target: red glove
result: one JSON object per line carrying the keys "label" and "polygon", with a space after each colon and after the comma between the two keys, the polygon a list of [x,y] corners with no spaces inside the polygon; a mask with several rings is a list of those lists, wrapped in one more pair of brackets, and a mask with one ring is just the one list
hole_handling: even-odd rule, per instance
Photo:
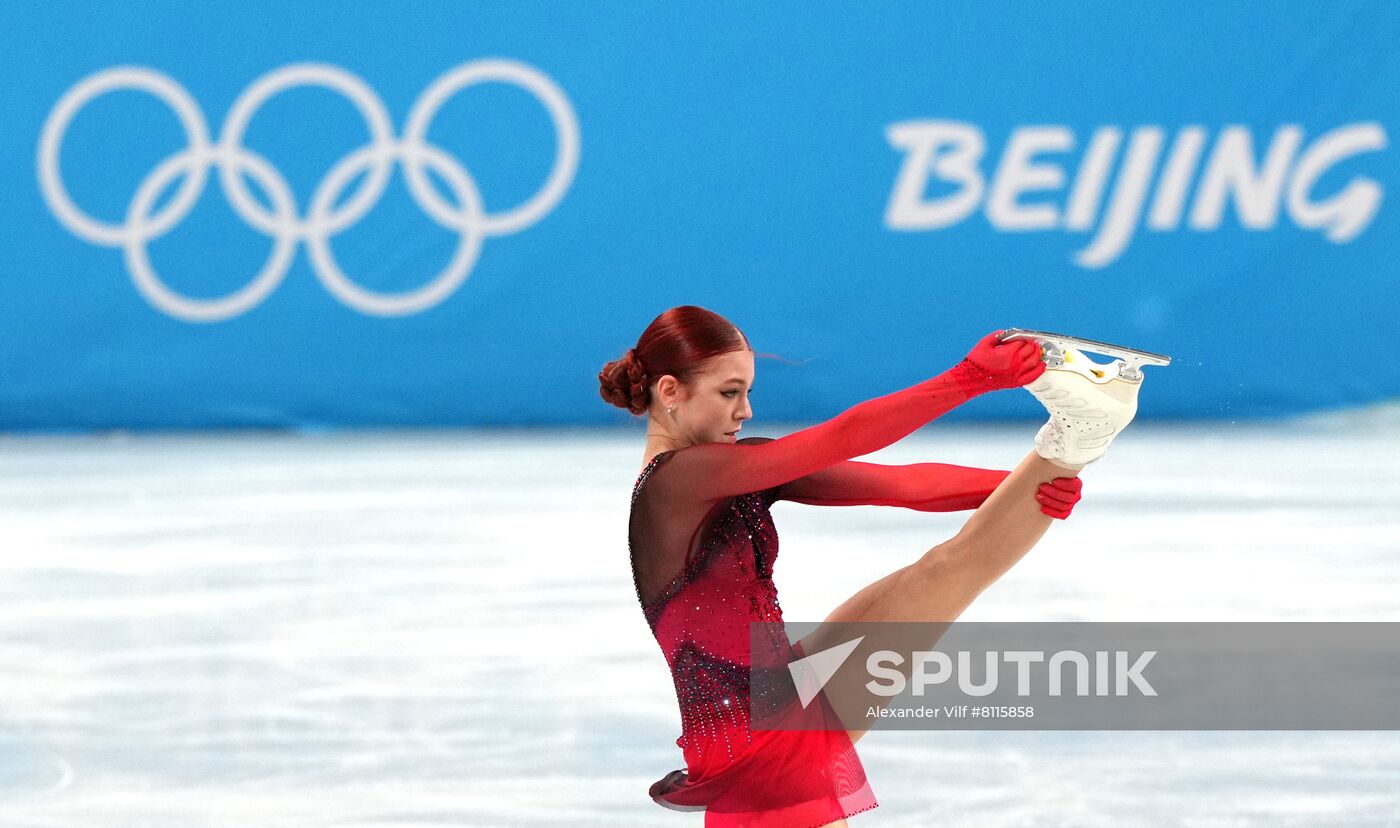
{"label": "red glove", "polygon": [[1035,499],[1041,504],[1041,511],[1052,518],[1063,519],[1068,517],[1074,506],[1081,498],[1082,480],[1077,477],[1059,477],[1040,485]]}
{"label": "red glove", "polygon": [[956,368],[957,379],[973,395],[995,390],[1021,387],[1035,380],[1046,370],[1039,344],[1032,339],[1018,339],[1001,342],[998,338],[1001,333],[1000,329],[982,338]]}

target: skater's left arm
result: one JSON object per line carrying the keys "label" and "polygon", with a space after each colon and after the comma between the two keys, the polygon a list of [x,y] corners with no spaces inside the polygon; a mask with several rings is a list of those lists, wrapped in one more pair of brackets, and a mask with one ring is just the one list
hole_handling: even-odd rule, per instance
{"label": "skater's left arm", "polygon": [[983,503],[1010,472],[931,462],[902,465],[886,465],[857,461],[845,461],[778,486],[775,499],[824,506],[866,505],[897,506],[926,512],[945,512],[975,509]]}
{"label": "skater's left arm", "polygon": [[[1006,471],[929,462],[903,465],[889,465],[850,460],[843,461],[777,486],[772,499],[826,506],[873,505],[896,506],[920,511],[939,512],[968,510],[979,507],[1010,472]],[[745,438],[746,441],[766,441],[773,438]]]}

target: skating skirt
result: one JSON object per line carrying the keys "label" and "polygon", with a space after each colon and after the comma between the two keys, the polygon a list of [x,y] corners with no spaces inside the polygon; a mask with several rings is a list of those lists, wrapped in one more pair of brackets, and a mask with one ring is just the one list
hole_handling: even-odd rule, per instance
{"label": "skating skirt", "polygon": [[[649,794],[659,804],[675,810],[705,811],[705,828],[816,828],[878,806],[852,741],[822,692],[805,709],[794,701],[781,717],[782,727],[799,724],[805,729],[753,730],[751,742],[740,756],[722,767],[691,777],[686,769],[673,771],[650,786]],[[800,642],[793,645],[794,659],[803,657]]]}

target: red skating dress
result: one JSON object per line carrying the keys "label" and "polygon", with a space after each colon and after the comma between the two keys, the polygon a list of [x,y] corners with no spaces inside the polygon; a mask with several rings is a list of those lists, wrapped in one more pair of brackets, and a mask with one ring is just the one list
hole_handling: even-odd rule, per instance
{"label": "red skating dress", "polygon": [[[652,784],[649,793],[657,803],[678,810],[705,810],[706,828],[814,828],[878,806],[850,737],[825,700],[795,715],[811,716],[821,729],[751,730],[750,725],[750,621],[781,622],[782,616],[772,575],[779,542],[769,509],[778,499],[820,505],[891,505],[926,511],[970,510],[981,504],[1009,472],[936,463],[890,466],[849,460],[887,446],[986,388],[986,372],[965,360],[953,369],[907,389],[860,403],[828,421],[778,439],[748,437],[734,444],[705,443],[656,454],[641,472],[634,486],[629,524],[629,544],[638,600],[673,674],[683,729],[677,740],[687,765]],[[785,662],[804,656],[799,644],[786,644]]]}

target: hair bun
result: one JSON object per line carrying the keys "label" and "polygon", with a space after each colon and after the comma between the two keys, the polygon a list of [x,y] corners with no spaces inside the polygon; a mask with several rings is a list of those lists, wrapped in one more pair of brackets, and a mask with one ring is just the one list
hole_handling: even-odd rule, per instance
{"label": "hair bun", "polygon": [[649,401],[648,378],[645,370],[637,356],[635,348],[629,348],[622,358],[608,363],[599,373],[600,395],[608,403],[628,410],[634,414],[642,414],[647,410]]}

